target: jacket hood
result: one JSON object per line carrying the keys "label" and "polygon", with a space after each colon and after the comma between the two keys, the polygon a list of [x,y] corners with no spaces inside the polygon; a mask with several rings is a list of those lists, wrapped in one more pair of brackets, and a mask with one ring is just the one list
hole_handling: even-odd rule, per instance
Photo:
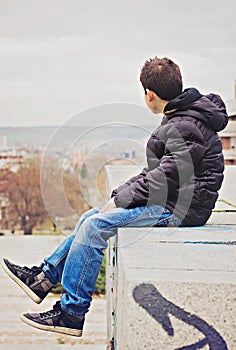
{"label": "jacket hood", "polygon": [[[212,93],[208,95],[201,95],[196,88],[190,88],[183,91],[184,92],[166,104],[164,111],[168,120],[180,115],[183,116],[190,116],[199,120],[206,124],[213,130],[217,132],[223,130],[226,126],[228,122],[228,117],[225,105],[220,96]],[[181,111],[181,113],[177,112]]]}

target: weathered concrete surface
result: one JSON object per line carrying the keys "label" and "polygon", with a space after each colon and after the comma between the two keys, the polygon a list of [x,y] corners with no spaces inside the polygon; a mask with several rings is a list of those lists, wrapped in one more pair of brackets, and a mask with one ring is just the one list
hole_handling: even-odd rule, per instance
{"label": "weathered concrete surface", "polygon": [[[84,333],[82,338],[71,337],[49,332],[43,332],[27,325],[20,321],[20,314],[31,311],[45,311],[49,310],[58,298],[51,294],[39,305],[30,300],[20,288],[6,275],[4,271],[0,268],[0,279],[1,283],[0,294],[0,350],[40,350],[44,349],[57,350],[81,349],[82,350],[106,350],[106,302],[105,298],[94,298],[90,311],[87,315],[84,329]],[[8,237],[0,237],[0,256],[8,258],[17,263],[31,266],[40,263],[42,258],[50,253],[59,243],[65,237],[61,236],[51,237],[53,236],[12,236]]]}
{"label": "weathered concrete surface", "polygon": [[205,346],[198,348],[217,350],[236,349],[236,251],[236,227],[212,227],[210,231],[206,228],[186,229],[182,228],[176,229],[161,228],[149,229],[145,232],[141,229],[120,229],[118,233],[118,260],[115,269],[115,280],[116,297],[114,309],[115,315],[115,349],[121,350],[128,349],[140,350],[145,349],[152,350],[163,349],[168,350],[181,349],[185,346],[200,342],[207,337]]}
{"label": "weathered concrete surface", "polygon": [[219,197],[214,210],[207,224],[220,225],[224,224],[229,225],[236,225],[236,180],[235,182],[236,176],[236,166],[226,165],[224,175],[224,180],[221,188],[219,192]]}

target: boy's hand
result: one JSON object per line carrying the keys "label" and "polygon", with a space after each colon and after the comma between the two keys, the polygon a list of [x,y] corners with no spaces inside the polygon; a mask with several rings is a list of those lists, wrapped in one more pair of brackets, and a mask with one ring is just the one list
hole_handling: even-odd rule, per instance
{"label": "boy's hand", "polygon": [[116,208],[115,201],[114,203],[114,198],[111,198],[100,210],[99,212],[102,213],[104,213],[112,209]]}

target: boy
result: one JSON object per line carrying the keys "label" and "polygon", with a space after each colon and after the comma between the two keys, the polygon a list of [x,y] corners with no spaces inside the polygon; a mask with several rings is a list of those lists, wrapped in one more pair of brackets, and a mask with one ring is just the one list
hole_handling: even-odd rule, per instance
{"label": "boy", "polygon": [[29,268],[17,266],[6,259],[2,259],[2,267],[6,272],[28,295],[31,299],[38,303],[43,300],[54,285],[60,282],[65,291],[60,300],[56,302],[52,310],[42,313],[27,313],[22,316],[22,321],[37,328],[81,337],[86,313],[89,309],[97,277],[103,257],[103,251],[107,246],[107,240],[116,233],[117,227],[138,226],[193,226],[204,225],[210,216],[215,204],[223,179],[224,162],[221,143],[217,133],[227,125],[227,116],[224,103],[218,95],[210,94],[205,96],[201,94],[193,87],[182,91],[182,77],[179,67],[171,59],[155,57],[146,61],[141,70],[140,80],[143,88],[146,105],[154,113],[164,115],[161,125],[153,132],[147,144],[147,167],[140,173],[112,192],[112,198],[100,209],[94,208],[84,213],[78,222],[72,235],[65,239],[49,257],[45,258],[41,266]]}

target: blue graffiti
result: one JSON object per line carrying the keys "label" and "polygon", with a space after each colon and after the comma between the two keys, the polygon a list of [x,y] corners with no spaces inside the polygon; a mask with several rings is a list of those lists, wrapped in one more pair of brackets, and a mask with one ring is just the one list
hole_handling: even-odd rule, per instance
{"label": "blue graffiti", "polygon": [[227,344],[221,336],[215,329],[202,319],[195,315],[188,312],[177,306],[162,296],[160,292],[156,289],[154,285],[150,284],[140,284],[134,288],[133,292],[133,296],[134,300],[154,318],[162,327],[169,336],[174,337],[174,330],[170,320],[169,315],[170,314],[189,325],[193,326],[205,336],[203,339],[193,344],[187,345],[182,347],[174,350],[195,350],[202,349],[205,345],[209,345],[209,350],[228,350]]}

